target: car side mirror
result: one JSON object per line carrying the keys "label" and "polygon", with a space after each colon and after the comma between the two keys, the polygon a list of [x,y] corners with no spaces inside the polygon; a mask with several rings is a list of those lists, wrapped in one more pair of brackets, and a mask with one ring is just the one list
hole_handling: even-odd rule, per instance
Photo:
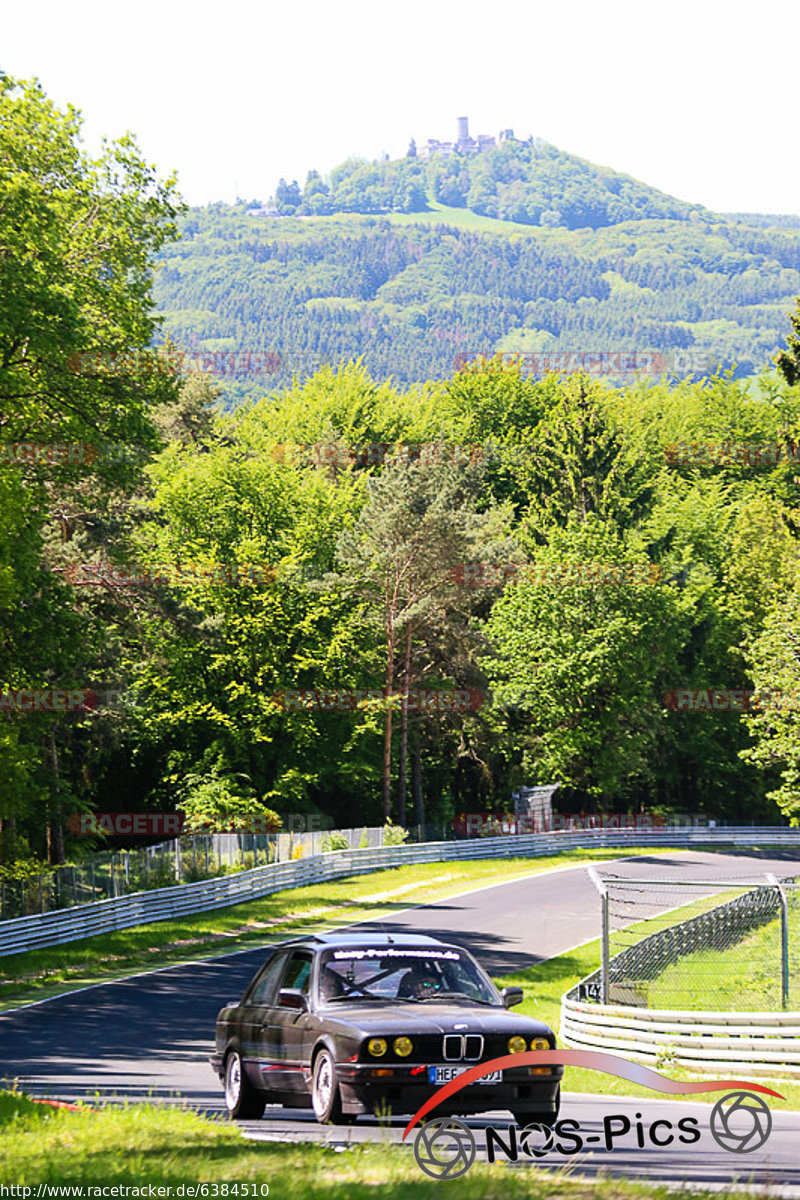
{"label": "car side mirror", "polygon": [[281,988],[278,994],[278,1006],[290,1008],[303,1012],[308,1011],[308,999],[305,993],[296,988]]}
{"label": "car side mirror", "polygon": [[521,1003],[524,997],[523,990],[521,987],[511,986],[513,987],[504,987],[501,991],[501,996],[504,1007],[508,1009]]}

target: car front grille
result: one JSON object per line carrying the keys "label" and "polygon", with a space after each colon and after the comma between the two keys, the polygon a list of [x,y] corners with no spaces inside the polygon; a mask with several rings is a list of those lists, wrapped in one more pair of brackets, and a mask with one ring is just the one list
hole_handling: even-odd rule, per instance
{"label": "car front grille", "polygon": [[450,1034],[443,1037],[443,1057],[445,1061],[476,1061],[480,1059],[483,1052],[484,1039],[482,1035],[472,1034],[468,1035]]}

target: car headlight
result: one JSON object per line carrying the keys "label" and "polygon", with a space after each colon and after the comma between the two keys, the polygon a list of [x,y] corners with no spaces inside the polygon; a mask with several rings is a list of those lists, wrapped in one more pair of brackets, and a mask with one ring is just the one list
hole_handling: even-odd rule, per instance
{"label": "car headlight", "polygon": [[381,1057],[386,1053],[387,1047],[387,1043],[385,1039],[379,1037],[377,1038],[372,1038],[368,1041],[367,1046],[368,1052],[375,1057]]}
{"label": "car headlight", "polygon": [[535,1038],[531,1040],[530,1047],[533,1050],[550,1050],[550,1042],[545,1038]]}
{"label": "car headlight", "polygon": [[396,1054],[401,1057],[408,1057],[411,1053],[413,1049],[413,1044],[410,1038],[403,1036],[394,1039],[393,1044],[393,1049]]}
{"label": "car headlight", "polygon": [[524,1038],[520,1036],[513,1036],[508,1040],[507,1047],[509,1054],[516,1054],[525,1052],[527,1048],[526,1043]]}

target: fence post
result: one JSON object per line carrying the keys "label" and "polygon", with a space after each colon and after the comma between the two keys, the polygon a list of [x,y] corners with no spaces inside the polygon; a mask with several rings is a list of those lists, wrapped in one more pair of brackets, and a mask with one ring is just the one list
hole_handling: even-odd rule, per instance
{"label": "fence post", "polygon": [[588,873],[599,893],[601,898],[601,1003],[607,1004],[609,993],[609,904],[608,889],[594,867],[588,867]]}
{"label": "fence post", "polygon": [[781,922],[781,1001],[783,1010],[789,1008],[789,983],[790,979],[789,968],[788,908],[787,896],[777,877],[773,874],[767,874],[766,879],[777,890],[780,904]]}
{"label": "fence post", "polygon": [[175,862],[175,874],[176,882],[180,884],[181,878],[181,861],[179,839],[175,838],[174,842]]}

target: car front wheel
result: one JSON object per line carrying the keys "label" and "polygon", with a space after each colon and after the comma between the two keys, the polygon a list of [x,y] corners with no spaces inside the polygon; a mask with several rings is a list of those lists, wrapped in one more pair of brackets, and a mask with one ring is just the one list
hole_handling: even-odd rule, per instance
{"label": "car front wheel", "polygon": [[555,1096],[556,1111],[547,1113],[520,1110],[512,1113],[515,1122],[518,1126],[523,1127],[531,1123],[553,1128],[558,1119],[560,1106],[560,1083]]}
{"label": "car front wheel", "polygon": [[323,1047],[318,1054],[314,1063],[312,1087],[312,1106],[317,1122],[324,1124],[336,1124],[349,1123],[348,1118],[343,1116],[339,1086],[336,1077],[335,1061],[331,1052]]}
{"label": "car front wheel", "polygon": [[257,1119],[263,1117],[266,1101],[252,1085],[246,1075],[240,1054],[233,1049],[227,1056],[225,1070],[225,1100],[228,1111],[232,1119]]}

